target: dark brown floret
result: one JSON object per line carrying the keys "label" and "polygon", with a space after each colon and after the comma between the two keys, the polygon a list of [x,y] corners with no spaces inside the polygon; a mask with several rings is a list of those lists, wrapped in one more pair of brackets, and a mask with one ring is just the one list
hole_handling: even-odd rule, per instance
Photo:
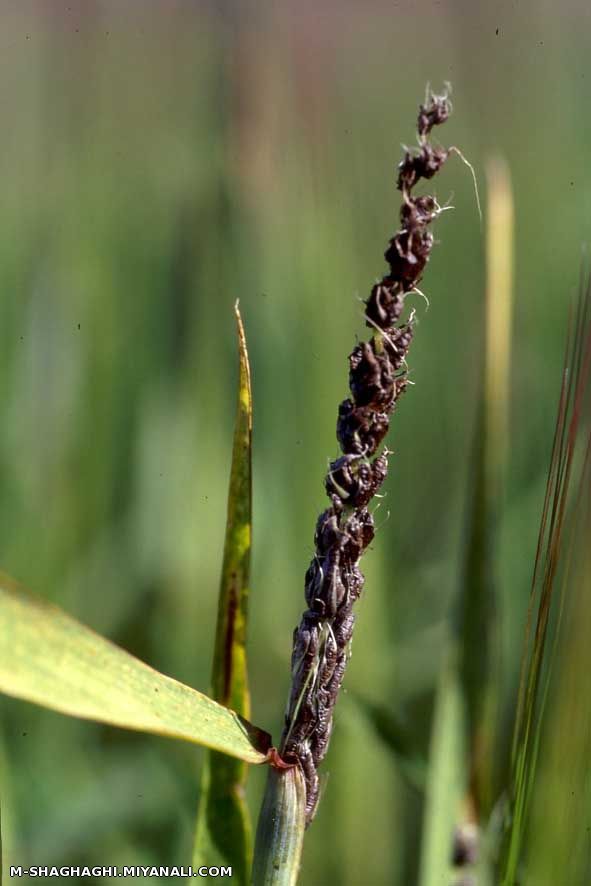
{"label": "dark brown floret", "polygon": [[338,517],[333,508],[327,508],[319,517],[317,521],[315,533],[315,543],[317,551],[320,555],[324,555],[333,548],[337,548],[341,545],[343,533],[339,526]]}
{"label": "dark brown floret", "polygon": [[389,416],[387,412],[377,411],[370,406],[364,406],[356,407],[351,399],[347,399],[340,405],[337,426],[337,438],[344,453],[362,455],[369,457],[373,455],[379,446],[388,430],[389,424]]}
{"label": "dark brown floret", "polygon": [[363,506],[371,497],[372,474],[370,465],[358,456],[354,455],[344,455],[332,462],[325,480],[325,487],[328,495],[332,498],[338,497],[342,505],[357,507]]}
{"label": "dark brown floret", "polygon": [[394,393],[394,369],[386,352],[376,353],[374,340],[357,345],[349,357],[350,367],[349,379],[351,392],[356,405],[360,406],[372,404],[381,407],[388,406],[392,401]]}
{"label": "dark brown floret", "polygon": [[327,554],[323,562],[324,580],[321,598],[317,602],[318,612],[322,618],[334,618],[338,611],[346,596],[347,590],[341,574],[341,553],[339,549],[336,549]]}
{"label": "dark brown floret", "polygon": [[432,96],[426,105],[420,105],[417,127],[419,138],[423,139],[428,136],[432,128],[436,125],[440,125],[446,122],[451,112],[451,105],[446,95],[441,96]]}
{"label": "dark brown floret", "polygon": [[403,159],[398,166],[399,171],[397,185],[399,190],[406,192],[410,191],[420,179],[430,179],[437,174],[448,158],[448,151],[442,148],[434,147],[428,144],[423,144],[415,154],[407,150]]}
{"label": "dark brown floret", "polygon": [[333,501],[340,501],[340,507],[333,510],[339,517],[345,504],[358,510],[363,509],[378,490],[386,476],[387,468],[387,459],[383,454],[372,463],[352,455],[346,455],[332,462],[325,480],[326,491]]}
{"label": "dark brown floret", "polygon": [[370,295],[366,302],[366,309],[367,325],[371,328],[381,330],[392,327],[400,318],[404,305],[404,295],[399,281],[395,281],[391,278],[385,277],[382,281],[374,286]]}
{"label": "dark brown floret", "polygon": [[344,547],[344,554],[349,562],[353,564],[357,562],[363,552],[369,545],[373,539],[374,533],[374,523],[373,518],[369,512],[365,509],[361,509],[352,514],[345,523],[345,530],[347,540]]}
{"label": "dark brown floret", "polygon": [[353,565],[348,573],[349,595],[349,599],[353,602],[359,598],[362,592],[364,585],[364,577],[361,571],[357,565]]}
{"label": "dark brown floret", "polygon": [[306,671],[317,656],[319,647],[319,632],[317,620],[312,613],[306,612],[303,616],[299,629],[296,630],[292,655],[292,669],[294,672],[301,671]]}
{"label": "dark brown floret", "polygon": [[421,279],[433,245],[433,237],[430,232],[422,228],[413,228],[405,230],[396,235],[390,242],[389,247],[383,255],[389,264],[391,274],[398,277],[403,283],[406,292],[417,286]]}
{"label": "dark brown floret", "polygon": [[321,598],[324,575],[320,559],[317,555],[311,562],[305,576],[305,598],[308,606],[313,610],[315,602]]}
{"label": "dark brown floret", "polygon": [[310,744],[311,754],[315,763],[321,762],[325,755],[332,734],[333,718],[332,710],[326,708],[318,715],[318,730]]}
{"label": "dark brown floret", "polygon": [[425,196],[409,197],[407,201],[402,204],[400,218],[403,228],[408,230],[413,229],[420,225],[430,224],[436,217],[439,211],[437,203],[432,196],[426,195]]}
{"label": "dark brown floret", "polygon": [[383,453],[375,459],[371,467],[372,478],[371,482],[372,490],[372,497],[378,492],[387,476],[388,466],[388,458],[386,453]]}
{"label": "dark brown floret", "polygon": [[[351,611],[346,613],[340,621],[335,625],[334,632],[338,648],[344,650],[350,642],[352,637],[355,621],[355,613]],[[332,679],[334,681],[334,675]]]}
{"label": "dark brown floret", "polygon": [[[414,328],[411,322],[397,328],[383,340],[383,346],[388,356],[394,370],[398,370],[402,368],[405,363],[406,358],[412,339],[414,332]],[[394,395],[397,396],[397,391]]]}

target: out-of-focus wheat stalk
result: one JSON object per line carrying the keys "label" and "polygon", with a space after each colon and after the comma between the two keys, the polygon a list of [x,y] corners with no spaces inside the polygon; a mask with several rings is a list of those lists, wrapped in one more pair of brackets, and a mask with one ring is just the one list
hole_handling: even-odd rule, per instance
{"label": "out-of-focus wheat stalk", "polygon": [[576,598],[576,581],[584,572],[573,574],[572,564],[588,544],[588,537],[581,533],[580,526],[589,527],[591,442],[591,282],[582,283],[577,307],[571,314],[555,432],[533,574],[513,738],[512,763],[504,844],[501,860],[500,881],[503,886],[513,886],[523,859],[524,838],[529,820],[532,792],[537,779],[539,753],[546,704],[563,606],[567,592]]}
{"label": "out-of-focus wheat stalk", "polygon": [[461,651],[460,670],[467,717],[467,790],[454,840],[453,861],[458,870],[472,869],[478,860],[485,864],[480,851],[481,829],[488,818],[495,799],[494,769],[498,721],[498,697],[500,682],[500,596],[497,572],[498,556],[498,535],[504,496],[504,478],[508,448],[509,431],[513,288],[513,202],[509,170],[501,157],[494,157],[487,163],[486,270],[484,346],[481,381],[481,398],[475,430],[467,522],[467,540],[459,597],[457,639]]}

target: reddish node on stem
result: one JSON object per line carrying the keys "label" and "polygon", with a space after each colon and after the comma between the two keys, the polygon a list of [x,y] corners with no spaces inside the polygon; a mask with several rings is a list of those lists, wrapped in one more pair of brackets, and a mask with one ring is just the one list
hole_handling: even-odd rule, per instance
{"label": "reddish node on stem", "polygon": [[277,748],[273,747],[268,750],[266,761],[274,768],[280,770],[287,770],[293,768],[296,764],[287,762],[281,757]]}

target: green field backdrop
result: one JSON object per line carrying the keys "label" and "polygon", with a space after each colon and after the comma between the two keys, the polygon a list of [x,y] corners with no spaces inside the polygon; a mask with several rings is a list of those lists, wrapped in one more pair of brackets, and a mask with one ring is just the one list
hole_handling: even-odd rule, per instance
{"label": "green field backdrop", "polygon": [[[510,724],[533,559],[559,388],[568,303],[577,289],[581,257],[591,235],[591,7],[582,0],[473,3],[462,0],[247,2],[168,0],[4,0],[0,19],[0,568],[167,674],[207,692],[210,675],[234,419],[237,365],[233,304],[239,298],[249,344],[254,394],[254,539],[249,650],[253,721],[279,737],[288,686],[292,630],[299,618],[327,460],[336,456],[335,409],[347,392],[347,355],[363,330],[361,299],[384,272],[383,251],[399,220],[395,173],[402,143],[414,144],[416,111],[427,84],[453,83],[454,115],[437,136],[459,147],[475,167],[485,204],[485,160],[500,153],[510,167],[515,199],[515,294],[507,480],[498,557],[502,610],[505,720]],[[437,199],[455,206],[436,222],[436,248],[423,283],[431,308],[415,297],[419,322],[409,361],[413,383],[395,415],[389,440],[393,455],[386,496],[376,514],[378,533],[365,562],[367,581],[324,777],[324,797],[305,844],[304,886],[411,886],[417,881],[422,800],[362,712],[359,697],[386,706],[407,720],[420,748],[428,747],[433,700],[465,546],[464,519],[483,339],[484,247],[470,173],[456,157],[436,180]],[[189,864],[202,752],[188,745],[68,719],[7,698],[0,701],[0,780],[4,853],[12,864]],[[547,731],[542,780],[528,843],[532,873],[522,886],[582,886],[591,880],[589,805],[577,811],[576,849],[588,859],[589,879],[563,882],[553,843],[569,821],[552,816],[552,797],[568,788],[578,686],[566,681]],[[572,647],[581,670],[590,666],[582,625],[590,625],[591,604],[582,597]],[[256,815],[266,774],[252,770],[247,794]]]}

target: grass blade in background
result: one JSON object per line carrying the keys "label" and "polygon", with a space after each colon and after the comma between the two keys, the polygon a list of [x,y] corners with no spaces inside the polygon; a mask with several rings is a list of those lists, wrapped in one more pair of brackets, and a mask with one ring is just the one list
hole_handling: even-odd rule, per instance
{"label": "grass blade in background", "polygon": [[[589,851],[589,817],[591,810],[591,699],[589,691],[591,616],[591,549],[588,542],[591,537],[591,438],[588,437],[587,455],[582,474],[581,503],[577,505],[573,530],[572,554],[568,557],[563,625],[554,659],[553,684],[540,747],[539,765],[532,798],[525,852],[525,863],[528,880],[540,886],[552,886],[557,883],[587,884],[591,882],[591,855]],[[591,397],[586,405],[591,418]]]}
{"label": "grass blade in background", "polygon": [[429,770],[426,794],[426,805],[422,843],[419,886],[447,886],[451,881],[451,850],[454,832],[466,779],[464,763],[465,711],[462,694],[457,675],[457,666],[451,653],[442,668],[433,720]]}
{"label": "grass blade in background", "polygon": [[496,580],[497,536],[503,493],[503,480],[509,430],[509,389],[512,299],[513,202],[509,174],[506,166],[498,157],[487,166],[488,200],[486,239],[486,259],[487,263],[485,343],[481,402],[476,426],[467,531],[467,541],[459,603],[460,676],[466,701],[470,779],[468,805],[480,823],[488,816],[494,801],[492,786],[499,669],[499,588]]}
{"label": "grass blade in background", "polygon": [[[575,544],[588,546],[588,538],[576,533],[576,516],[582,505],[588,506],[589,450],[591,443],[588,430],[581,422],[584,412],[589,413],[591,390],[591,282],[581,289],[574,323],[570,324],[554,440],[536,555],[523,655],[512,752],[512,766],[507,823],[501,865],[501,883],[505,886],[514,886],[523,856],[524,837],[528,823],[530,800],[535,781],[544,710],[552,668],[552,652],[557,640],[560,612],[566,591],[573,591],[569,575]],[[573,471],[582,459],[582,472]],[[548,641],[549,634],[554,636],[554,643]]]}
{"label": "grass blade in background", "polygon": [[427,761],[419,746],[418,737],[408,725],[405,718],[385,705],[376,703],[350,690],[349,696],[371,725],[375,733],[392,753],[401,774],[412,788],[421,792],[425,789],[427,770]]}
{"label": "grass blade in background", "polygon": [[65,714],[134,730],[158,734],[207,746],[250,763],[265,763],[269,736],[232,711],[193,689],[158,672],[48,603],[30,595],[6,576],[0,576],[0,691],[10,696],[32,702]]}
{"label": "grass blade in background", "polygon": [[[227,521],[212,675],[212,692],[215,699],[247,719],[250,715],[250,703],[247,680],[246,647],[247,610],[250,568],[252,491],[251,468],[252,404],[249,364],[244,331],[239,311],[236,304],[239,346],[239,390],[228,502]],[[244,795],[247,770],[246,764],[211,750],[206,756],[203,768],[193,861],[195,866],[216,864],[231,865],[234,876],[240,884],[247,884],[252,860],[251,822]]]}

